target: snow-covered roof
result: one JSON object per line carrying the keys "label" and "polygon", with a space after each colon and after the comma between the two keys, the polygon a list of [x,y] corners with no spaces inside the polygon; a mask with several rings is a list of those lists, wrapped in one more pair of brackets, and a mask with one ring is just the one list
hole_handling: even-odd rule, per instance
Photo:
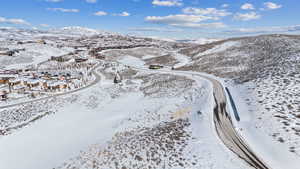
{"label": "snow-covered roof", "polygon": [[0,74],[0,78],[14,78],[18,76],[14,74]]}
{"label": "snow-covered roof", "polygon": [[44,79],[39,79],[39,82],[43,83],[48,82]]}
{"label": "snow-covered roof", "polygon": [[22,81],[22,79],[20,78],[13,78],[15,79],[10,79],[9,82],[12,83],[16,83]]}
{"label": "snow-covered roof", "polygon": [[36,84],[40,82],[40,79],[28,79],[25,81],[29,84]]}
{"label": "snow-covered roof", "polygon": [[15,90],[24,89],[25,87],[21,85],[16,85],[18,86],[14,86],[14,88]]}
{"label": "snow-covered roof", "polygon": [[48,84],[46,85],[51,86],[55,86],[66,85],[67,83],[63,81],[51,81],[46,83]]}

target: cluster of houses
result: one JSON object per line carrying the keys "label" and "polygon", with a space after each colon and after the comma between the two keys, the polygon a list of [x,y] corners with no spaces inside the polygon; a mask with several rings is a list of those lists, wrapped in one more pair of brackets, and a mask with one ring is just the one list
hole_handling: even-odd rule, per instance
{"label": "cluster of houses", "polygon": [[47,91],[48,90],[54,90],[66,88],[68,87],[67,82],[64,80],[57,80],[59,79],[51,80],[46,80],[46,75],[43,79],[43,77],[36,78],[28,77],[23,77],[19,78],[19,77],[11,79],[8,81],[8,85],[10,89],[10,91],[12,90],[23,91],[23,92],[27,89],[25,88],[32,90],[40,90],[42,89]]}
{"label": "cluster of houses", "polygon": [[51,92],[60,91],[64,89],[70,89],[70,84],[74,81],[79,81],[83,78],[83,74],[79,73],[75,75],[74,73],[66,72],[55,73],[51,72],[24,72],[20,73],[19,71],[15,71],[9,72],[0,72],[0,100],[7,100],[10,93],[17,93],[21,94],[37,92]]}

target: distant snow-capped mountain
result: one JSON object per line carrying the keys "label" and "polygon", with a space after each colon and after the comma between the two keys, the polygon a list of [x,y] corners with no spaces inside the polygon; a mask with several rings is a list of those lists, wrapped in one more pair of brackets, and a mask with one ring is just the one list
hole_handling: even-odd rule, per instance
{"label": "distant snow-capped mountain", "polygon": [[105,31],[93,29],[88,28],[84,27],[77,26],[73,26],[71,27],[66,27],[55,29],[50,30],[50,32],[61,34],[74,35],[88,36],[99,35],[104,35],[113,34]]}
{"label": "distant snow-capped mountain", "polygon": [[221,39],[205,38],[200,38],[198,39],[188,39],[180,40],[176,40],[177,42],[192,43],[199,44],[201,45],[211,43],[216,41],[223,40]]}
{"label": "distant snow-capped mountain", "polygon": [[149,38],[165,41],[172,42],[176,42],[191,43],[202,45],[210,43],[221,40],[223,39],[219,39],[215,38],[216,39],[211,38],[207,38],[191,39],[179,39],[165,38],[154,36],[148,36]]}
{"label": "distant snow-capped mountain", "polygon": [[115,35],[115,33],[105,32],[107,31],[97,30],[83,27],[79,27],[77,26],[75,27],[66,27],[53,29],[47,30],[27,29],[18,28],[10,27],[0,27],[0,39],[20,39],[18,40],[27,39],[38,38],[44,36],[48,36],[59,37],[63,36],[68,37],[92,36],[97,35]]}
{"label": "distant snow-capped mountain", "polygon": [[38,36],[39,35],[44,34],[47,32],[40,30],[28,29],[24,29],[9,27],[0,27],[0,39],[26,39]]}
{"label": "distant snow-capped mountain", "polygon": [[171,42],[176,42],[176,40],[169,38],[164,38],[156,36],[147,36],[147,37],[152,39],[164,41]]}

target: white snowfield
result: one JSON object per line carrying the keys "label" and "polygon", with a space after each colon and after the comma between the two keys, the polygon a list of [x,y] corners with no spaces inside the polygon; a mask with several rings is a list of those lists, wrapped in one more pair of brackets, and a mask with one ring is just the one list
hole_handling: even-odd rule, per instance
{"label": "white snowfield", "polygon": [[300,161],[298,157],[294,154],[290,153],[288,150],[288,145],[283,144],[273,140],[270,137],[259,130],[253,125],[253,120],[257,117],[250,113],[248,109],[247,103],[245,103],[241,96],[242,92],[235,88],[230,85],[231,94],[233,95],[235,103],[240,114],[241,118],[241,122],[234,121],[236,126],[240,133],[249,144],[251,147],[257,154],[260,157],[273,169],[281,169],[285,168],[294,169],[298,169],[300,165]]}
{"label": "white snowfield", "polygon": [[[233,113],[231,114],[233,122],[240,135],[245,139],[248,144],[255,152],[259,158],[263,159],[268,166],[273,169],[281,169],[287,167],[291,169],[297,169],[300,164],[299,158],[295,154],[291,154],[288,150],[288,145],[283,145],[275,141],[271,140],[268,136],[256,129],[252,122],[255,116],[248,112],[248,108],[246,104],[243,100],[240,95],[241,91],[239,91],[235,88],[230,86],[235,102],[236,100],[237,109],[240,114],[241,120],[240,122],[236,121]],[[184,75],[189,74],[195,79],[193,75],[197,75],[197,74],[218,80],[224,87],[226,84],[223,80],[207,74],[201,73],[190,72],[186,71],[182,72],[174,73],[174,71],[163,70],[162,72],[167,72],[171,74]],[[216,51],[221,51],[235,44],[227,44],[222,47],[213,50]],[[182,59],[177,59],[182,61],[181,64],[183,67],[187,63]],[[228,107],[232,111],[232,107]],[[227,103],[230,103],[229,99]],[[212,105],[211,109],[214,107]],[[209,92],[212,94],[212,91]],[[133,59],[136,60],[137,58]]]}
{"label": "white snowfield", "polygon": [[[197,87],[201,88],[201,95],[195,94],[195,99],[189,100],[180,97],[170,98],[148,98],[138,91],[125,94],[113,100],[107,92],[107,88],[113,87],[111,83],[105,82],[105,80],[91,88],[87,89],[76,94],[77,100],[73,103],[65,105],[54,115],[46,117],[10,135],[0,138],[0,169],[36,169],[48,167],[49,168],[60,166],[70,158],[78,155],[80,151],[85,150],[91,145],[96,144],[105,146],[107,141],[111,139],[116,132],[121,132],[131,128],[131,123],[127,120],[145,113],[145,111],[151,112],[156,111],[163,113],[170,111],[175,111],[183,108],[180,106],[188,106],[193,113],[185,115],[191,120],[191,126],[188,130],[192,132],[195,139],[190,141],[188,149],[200,157],[198,167],[205,168],[215,168],[246,169],[250,167],[242,161],[225,147],[217,137],[212,122],[212,110],[213,106],[212,89],[211,84],[206,80],[187,73],[178,73],[170,72],[171,74],[188,77],[196,81]],[[140,64],[136,59],[132,59],[132,65],[139,66]],[[203,111],[203,116],[196,115],[198,110]],[[155,121],[147,125],[152,126],[159,123],[159,121]],[[96,106],[90,107],[86,105],[91,105],[96,98]],[[186,152],[186,158],[193,155],[190,153]],[[127,57],[126,62],[128,63],[132,57]],[[142,119],[139,123],[141,125],[144,123]]]}
{"label": "white snowfield", "polygon": [[[1,138],[0,143],[0,169],[17,169],[21,168],[28,169],[35,169],[42,168],[46,166],[50,168],[58,166],[62,164],[70,158],[75,156],[81,151],[96,143],[105,145],[113,136],[117,132],[125,131],[129,126],[124,121],[129,118],[144,111],[154,109],[162,105],[170,105],[162,109],[170,110],[174,109],[173,105],[179,101],[178,99],[169,99],[165,98],[151,99],[145,98],[142,93],[137,92],[133,93],[129,93],[117,99],[110,99],[109,94],[103,90],[108,83],[98,84],[92,88],[82,91],[76,95],[79,96],[79,102],[65,106],[54,115],[50,116],[38,121],[27,127],[8,136]],[[207,168],[213,166],[213,168],[229,168],[231,169],[248,168],[247,164],[243,163],[240,159],[227,149],[217,137],[212,121],[213,117],[212,110],[214,105],[212,94],[212,86],[208,81],[198,77],[194,72],[178,72],[164,71],[161,73],[168,73],[182,76],[186,76],[196,81],[197,85],[202,86],[204,94],[196,100],[192,101],[192,112],[199,110],[205,114],[200,120],[196,113],[189,115],[189,117],[192,121],[192,125],[190,129],[196,138],[195,142],[190,143],[191,149],[197,150],[200,155],[207,154],[201,158],[205,164],[202,168]],[[250,144],[266,161],[272,168],[279,169],[286,165],[283,160],[289,161],[291,165],[289,168],[293,169],[293,166],[297,166],[297,162],[294,157],[289,156],[281,157],[284,152],[280,151],[278,158],[264,158],[267,157],[277,157],[272,154],[277,153],[276,148],[271,148],[270,144],[266,144],[264,137],[258,136],[259,134],[252,135],[252,128],[246,125],[241,125],[236,123],[236,125],[244,129],[242,133]],[[93,109],[89,109],[84,102],[96,91],[98,91],[95,96],[99,102],[97,107]],[[141,66],[143,62],[132,56],[124,56],[121,62],[128,63],[132,66]],[[242,113],[240,118],[244,119]]]}
{"label": "white snowfield", "polygon": [[208,55],[209,54],[222,52],[232,47],[235,47],[239,45],[239,42],[235,42],[235,41],[233,42],[229,41],[231,42],[226,42],[211,49],[207,50],[206,51],[201,53],[198,56],[197,54],[198,58],[200,56]]}
{"label": "white snowfield", "polygon": [[[247,97],[243,87],[239,88],[226,82],[222,79],[207,74],[190,71],[182,71],[170,70],[169,66],[159,70],[149,70],[146,60],[158,58],[162,56],[170,57],[174,63],[174,68],[184,67],[192,62],[191,58],[175,51],[147,48],[141,48],[134,55],[130,55],[131,49],[121,51],[125,53],[114,53],[110,57],[115,58],[115,62],[108,62],[108,69],[95,72],[101,77],[100,81],[84,89],[74,93],[52,98],[54,100],[64,100],[63,102],[55,101],[40,102],[36,104],[44,103],[47,108],[55,107],[55,113],[44,117],[24,127],[4,136],[0,135],[0,169],[70,169],[73,165],[75,169],[96,168],[91,167],[100,155],[100,149],[104,149],[121,133],[127,134],[141,128],[154,129],[160,124],[179,119],[188,119],[190,124],[183,129],[191,136],[184,143],[185,148],[181,151],[185,161],[192,159],[196,160],[194,165],[169,167],[176,169],[248,169],[253,168],[241,158],[228,149],[228,144],[220,136],[219,130],[216,131],[214,109],[218,104],[214,97],[215,86],[213,81],[217,82],[222,90],[226,85],[231,92],[241,120],[236,122],[228,95],[222,96],[227,102],[226,107],[237,133],[257,157],[267,165],[269,169],[299,169],[300,163],[299,156],[288,151],[287,145],[272,141],[269,136],[257,129],[253,122],[257,117],[249,107],[245,101]],[[19,53],[13,58],[0,58],[0,67],[11,68],[20,68],[45,61],[52,56],[60,56],[74,51],[74,49],[65,47],[60,48],[49,45],[31,44],[6,46],[10,48],[26,48],[26,50]],[[43,35],[79,37],[83,35],[111,35],[110,33],[79,27],[68,27],[61,30],[52,30],[48,32],[36,31],[29,32],[16,29],[0,28],[0,40],[4,37],[24,38],[38,33],[38,37]],[[226,42],[197,55],[199,57],[215,53],[221,53],[241,44],[238,42]],[[106,77],[114,76],[116,72],[128,69],[133,72],[137,72],[133,79],[126,79],[120,84],[113,84],[113,80]],[[160,92],[159,88],[170,88],[170,95],[162,95],[148,96],[142,87],[149,88],[150,92]],[[183,83],[192,83],[189,87],[177,96],[176,93]],[[177,82],[164,86],[172,78],[176,81],[178,77],[185,77],[182,83]],[[151,168],[169,168],[162,164]],[[129,165],[131,161],[125,158],[124,164]],[[95,152],[89,152],[90,148],[96,146]],[[161,158],[163,162],[170,162],[170,159]],[[112,168],[110,165],[102,168]],[[128,150],[127,155],[133,153]],[[153,83],[153,88],[148,86]],[[33,110],[34,106],[29,105]],[[182,147],[175,147],[176,150]],[[157,76],[151,79],[153,75]],[[220,133],[225,135],[229,133]]]}
{"label": "white snowfield", "polygon": [[[156,103],[145,99],[143,95],[135,94],[131,94],[110,103],[98,110],[100,112],[115,112],[111,113],[95,114],[94,110],[89,113],[92,117],[86,116],[86,112],[90,112],[83,108],[77,106],[69,109],[64,110],[65,117],[61,119],[61,124],[51,132],[50,130],[48,135],[54,138],[61,135],[63,141],[54,142],[49,152],[48,147],[36,147],[40,150],[48,151],[46,153],[38,151],[38,154],[32,154],[32,158],[25,161],[33,161],[29,168],[34,168],[39,167],[35,161],[36,156],[43,157],[48,160],[40,165],[49,164],[48,161],[53,162],[53,167],[63,163],[69,157],[75,156],[79,151],[87,148],[87,146],[95,143],[103,144],[111,138],[114,132],[119,131],[126,127],[126,124],[121,122],[132,115],[123,112],[138,112],[146,108],[158,106],[158,102],[168,103],[172,104],[178,101],[169,99],[167,101],[163,99],[158,99]],[[214,106],[212,95],[212,87],[209,82],[197,76],[200,73],[188,72],[178,72],[163,70],[162,73],[169,73],[175,75],[186,76],[196,81],[198,85],[204,87],[206,93],[192,104],[192,111],[200,110],[206,113],[200,123],[196,114],[192,114],[189,118],[193,119],[191,129],[198,141],[191,143],[189,148],[198,150],[200,155],[206,154],[202,162],[207,164],[202,166],[202,168],[209,168],[208,166],[215,168],[248,168],[249,166],[244,163],[224,146],[222,142],[218,139],[212,122],[213,117],[212,110]],[[297,169],[299,165],[297,157],[283,150],[279,144],[270,140],[264,135],[256,130],[251,124],[251,117],[243,112],[246,110],[245,103],[237,102],[239,112],[241,112],[241,122],[233,121],[237,129],[242,128],[241,134],[255,153],[262,159],[273,169],[281,169],[287,167],[291,169]],[[125,56],[119,61],[134,67],[143,67],[143,61],[138,58],[131,56]],[[30,138],[30,140],[34,139],[35,145],[40,145],[44,140],[40,133]],[[224,84],[222,80],[206,74],[200,74],[218,80]],[[234,100],[239,100],[236,91],[233,91]],[[84,129],[78,129],[78,124],[84,124]],[[97,130],[106,131],[100,135],[97,135]],[[70,118],[67,114],[71,112],[74,117]],[[101,123],[98,124],[96,119],[101,118]],[[38,130],[45,131],[42,127],[38,127]],[[31,147],[21,152],[30,151]],[[43,122],[42,126],[48,124]],[[144,67],[142,71],[147,71]],[[23,143],[19,147],[24,147]],[[4,146],[9,148],[9,144]],[[11,160],[15,160],[15,155]],[[53,159],[53,155],[58,158]],[[14,150],[18,152],[19,148]],[[119,105],[127,105],[124,107]],[[75,134],[72,130],[76,130]],[[8,141],[10,145],[12,141]],[[181,65],[184,65],[184,60]],[[65,123],[66,118],[68,122]],[[76,149],[70,147],[76,147]],[[230,163],[227,162],[229,159]],[[63,129],[58,128],[63,127]]]}
{"label": "white snowfield", "polygon": [[197,44],[202,45],[218,41],[223,40],[221,39],[217,38],[219,39],[209,38],[197,38],[199,39],[187,40],[186,41],[186,42],[193,43]]}
{"label": "white snowfield", "polygon": [[183,55],[177,52],[174,52],[172,53],[174,58],[179,62],[172,67],[174,68],[179,68],[184,66],[191,62],[191,59],[185,55]]}
{"label": "white snowfield", "polygon": [[[67,54],[74,51],[74,49],[70,48],[63,48],[59,49],[52,46],[47,45],[33,44],[28,44],[24,45],[17,46],[20,48],[26,48],[26,51],[18,53],[17,55],[12,58],[4,58],[0,60],[0,62],[5,63],[8,65],[4,68],[9,69],[15,69],[24,68],[27,66],[32,65],[36,65],[42,62],[46,61],[52,57],[50,56],[59,56]],[[24,62],[21,61],[24,60]]]}
{"label": "white snowfield", "polygon": [[145,65],[145,62],[135,57],[131,56],[124,56],[124,58],[123,56],[121,60],[118,61],[126,65],[131,66],[138,66],[140,67]]}

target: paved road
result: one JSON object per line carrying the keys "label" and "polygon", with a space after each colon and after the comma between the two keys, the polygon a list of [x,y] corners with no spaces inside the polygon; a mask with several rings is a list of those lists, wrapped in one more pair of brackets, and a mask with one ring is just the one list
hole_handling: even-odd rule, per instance
{"label": "paved road", "polygon": [[[232,124],[232,119],[231,115],[228,111],[227,106],[233,106],[229,104],[228,105],[225,91],[223,85],[219,81],[215,79],[196,72],[179,71],[157,70],[153,70],[154,73],[155,71],[163,73],[175,74],[182,75],[192,75],[209,80],[213,85],[213,92],[215,103],[213,120],[214,120],[215,129],[219,137],[226,146],[233,152],[237,155],[244,160],[255,169],[271,169],[261,158],[257,156],[251,148],[236,130],[233,123]],[[152,71],[144,68],[135,68],[135,69],[147,71]],[[231,104],[234,104],[233,99]]]}
{"label": "paved road", "polygon": [[[216,131],[219,137],[227,147],[241,158],[245,160],[249,164],[257,169],[270,169],[254,152],[247,144],[235,129],[235,128],[232,122],[231,116],[227,109],[227,101],[226,94],[222,85],[219,81],[210,77],[205,76],[201,74],[193,72],[176,71],[160,70],[156,70],[153,72],[158,72],[175,74],[182,75],[194,75],[209,80],[213,85],[214,91],[213,93],[216,105],[214,109],[214,122]],[[93,68],[91,72],[93,73],[96,78],[92,83],[82,88],[78,89],[68,92],[51,96],[29,101],[0,107],[0,109],[7,108],[28,103],[30,103],[48,99],[50,98],[74,93],[92,86],[100,81],[101,78],[99,74],[97,74],[96,69],[100,66],[98,65]],[[150,71],[148,69],[140,68],[136,68],[134,69]]]}
{"label": "paved road", "polygon": [[97,64],[91,71],[91,73],[95,76],[95,80],[91,83],[81,88],[80,88],[70,91],[62,93],[49,96],[37,99],[27,101],[19,103],[13,104],[2,106],[0,106],[0,110],[2,109],[9,108],[20,105],[36,102],[45,100],[56,97],[61,96],[67,95],[70,94],[83,90],[92,86],[96,84],[101,80],[101,76],[96,72],[97,68],[99,68],[100,64]]}
{"label": "paved road", "polygon": [[209,80],[213,83],[214,91],[214,97],[216,105],[214,109],[214,122],[216,131],[219,137],[228,148],[253,167],[257,169],[270,169],[270,167],[261,159],[254,152],[247,144],[235,129],[235,128],[232,122],[231,116],[226,107],[227,107],[227,101],[225,92],[223,87],[221,83],[216,80],[211,78],[206,78]]}

